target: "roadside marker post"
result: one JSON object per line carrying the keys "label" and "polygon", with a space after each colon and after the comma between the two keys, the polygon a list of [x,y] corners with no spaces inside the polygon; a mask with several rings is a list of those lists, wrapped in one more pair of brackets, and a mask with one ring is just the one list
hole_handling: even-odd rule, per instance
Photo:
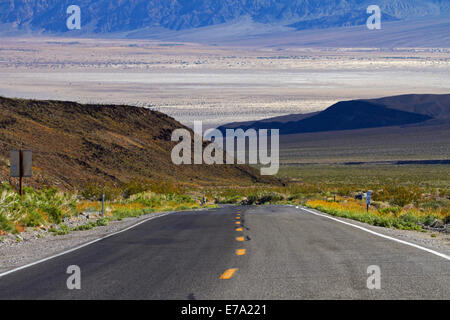
{"label": "roadside marker post", "polygon": [[28,150],[11,150],[10,155],[10,177],[15,177],[19,178],[19,192],[21,199],[23,196],[23,177],[32,177],[32,151]]}
{"label": "roadside marker post", "polygon": [[370,189],[367,193],[366,201],[367,213],[369,210],[369,208],[371,200],[372,191]]}
{"label": "roadside marker post", "polygon": [[101,216],[104,217],[105,213],[104,207],[105,199],[105,193],[103,193],[102,196],[102,211]]}

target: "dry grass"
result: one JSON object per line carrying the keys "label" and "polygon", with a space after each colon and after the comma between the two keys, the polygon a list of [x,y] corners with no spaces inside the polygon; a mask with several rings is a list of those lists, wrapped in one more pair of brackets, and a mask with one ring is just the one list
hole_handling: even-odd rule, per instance
{"label": "dry grass", "polygon": [[[393,165],[373,166],[310,165],[304,166],[283,168],[278,174],[285,179],[290,179],[286,186],[257,187],[241,187],[237,186],[219,189],[212,189],[208,191],[209,196],[214,197],[218,203],[235,203],[262,204],[266,203],[281,204],[297,204],[304,205],[339,216],[350,218],[376,225],[406,229],[421,229],[420,224],[430,224],[436,219],[450,221],[450,166],[442,165],[413,165],[397,166]],[[354,195],[368,190],[373,190],[372,202],[369,212],[366,212],[365,200],[355,200]]]}
{"label": "dry grass", "polygon": [[420,224],[430,224],[436,219],[448,220],[449,218],[448,213],[438,210],[421,210],[417,208],[399,208],[399,210],[390,210],[387,208],[382,209],[371,207],[367,212],[365,202],[347,198],[333,202],[322,200],[310,200],[306,202],[306,206],[312,208],[340,217],[349,218],[374,225],[386,227],[394,227],[400,229],[421,230]]}
{"label": "dry grass", "polygon": [[[99,213],[101,209],[101,202],[89,200],[79,200],[75,194],[71,194],[59,192],[55,189],[45,189],[37,190],[27,187],[22,201],[18,195],[9,185],[3,184],[0,188],[0,234],[13,233],[25,231],[28,227],[41,228],[45,226],[52,226],[51,230],[57,234],[65,234],[70,231],[62,221],[66,218],[76,216],[83,212]],[[120,198],[105,202],[105,218],[97,223],[91,223],[76,230],[82,230],[105,224],[110,220],[121,219],[128,217],[136,217],[154,212],[197,209],[201,207],[200,200],[195,197],[179,194],[161,194],[148,191],[135,194],[126,199]],[[213,205],[203,207],[215,207]]]}

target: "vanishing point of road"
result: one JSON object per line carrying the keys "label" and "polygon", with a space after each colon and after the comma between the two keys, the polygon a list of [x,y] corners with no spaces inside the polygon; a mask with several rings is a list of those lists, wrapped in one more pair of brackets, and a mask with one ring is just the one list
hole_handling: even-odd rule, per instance
{"label": "vanishing point of road", "polygon": [[[46,261],[0,277],[0,299],[225,299],[229,300],[250,299],[450,299],[450,261],[444,257],[371,233],[300,208],[285,206],[229,206],[218,209],[172,213],[150,220],[131,229]],[[65,272],[70,265],[79,266],[81,271],[81,290],[68,290],[66,283],[69,274]],[[379,266],[381,289],[368,289],[368,266]]]}

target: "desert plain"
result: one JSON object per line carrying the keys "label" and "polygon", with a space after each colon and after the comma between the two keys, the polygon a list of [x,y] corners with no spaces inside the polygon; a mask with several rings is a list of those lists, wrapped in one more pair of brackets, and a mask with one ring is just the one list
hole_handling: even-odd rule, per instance
{"label": "desert plain", "polygon": [[303,113],[322,110],[338,101],[415,93],[448,93],[450,86],[450,57],[448,48],[396,48],[382,49],[360,48],[254,47],[202,44],[183,42],[167,42],[144,40],[92,39],[32,37],[26,38],[4,38],[0,43],[0,95],[8,97],[65,100],[70,100],[85,103],[103,103],[126,104],[148,107],[165,113],[191,127],[194,120],[201,120],[207,128],[234,121],[254,120],[295,113]]}

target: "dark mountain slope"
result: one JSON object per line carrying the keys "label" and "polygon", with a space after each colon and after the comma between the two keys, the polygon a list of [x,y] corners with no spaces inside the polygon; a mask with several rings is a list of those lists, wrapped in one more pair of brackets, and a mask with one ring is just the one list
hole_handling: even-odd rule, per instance
{"label": "dark mountain slope", "polygon": [[363,101],[343,101],[332,106],[319,114],[297,122],[290,122],[284,125],[282,131],[287,134],[291,133],[323,131],[346,130],[389,126],[398,125],[402,125],[421,122],[431,119],[431,117],[388,108],[382,105],[372,103]]}
{"label": "dark mountain slope", "polygon": [[273,122],[281,123],[285,123],[302,120],[318,114],[321,112],[311,112],[313,113],[299,114],[293,114],[264,119],[256,121],[235,122],[224,125],[224,127],[229,128],[239,128],[256,126],[256,127],[263,123],[275,123]]}
{"label": "dark mountain slope", "polygon": [[[315,132],[358,129],[411,124],[423,122],[433,118],[427,115],[388,108],[382,105],[367,101],[358,100],[348,101],[339,102],[317,114],[311,114],[307,117],[297,121],[283,122],[271,121],[273,122],[264,121],[258,121],[246,127],[240,127],[245,130],[249,128],[262,129],[280,129],[280,134],[289,134],[311,132]],[[225,125],[218,128],[224,132],[228,125]],[[231,123],[232,128],[236,126]]]}
{"label": "dark mountain slope", "polygon": [[404,111],[427,115],[436,119],[444,120],[445,119],[450,119],[450,94],[444,94],[440,95],[432,94],[412,94],[408,95],[403,95],[366,100],[373,103],[385,105],[386,107]]}

